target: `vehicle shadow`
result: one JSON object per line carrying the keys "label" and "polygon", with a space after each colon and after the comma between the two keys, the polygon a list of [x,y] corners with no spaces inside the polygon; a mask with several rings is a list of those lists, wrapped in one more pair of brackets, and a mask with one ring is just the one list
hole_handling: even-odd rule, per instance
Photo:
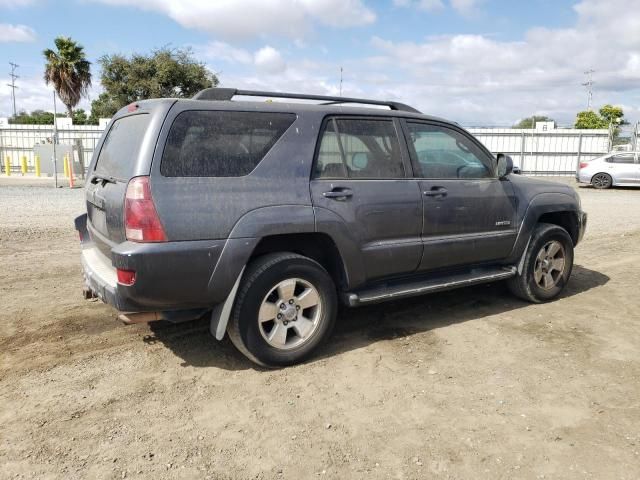
{"label": "vehicle shadow", "polygon": [[[442,327],[529,307],[530,303],[517,299],[509,293],[503,281],[401,300],[351,309],[341,307],[334,334],[330,342],[319,349],[310,362],[333,356],[369,345],[378,341],[405,337]],[[144,337],[144,341],[151,344],[160,342],[184,360],[182,366],[212,367],[230,370],[254,369],[260,371],[265,370],[249,361],[234,348],[227,336],[220,343],[209,334],[209,318],[205,317],[197,321],[173,325],[161,322],[149,323],[150,334]],[[609,280],[608,275],[575,264],[570,283],[560,297],[567,298],[606,284]]]}

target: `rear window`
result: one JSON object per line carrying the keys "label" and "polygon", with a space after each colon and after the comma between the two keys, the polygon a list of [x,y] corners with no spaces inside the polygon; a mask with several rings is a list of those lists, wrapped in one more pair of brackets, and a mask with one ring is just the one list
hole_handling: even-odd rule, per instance
{"label": "rear window", "polygon": [[170,177],[235,177],[247,175],[253,170],[293,122],[296,118],[296,114],[259,112],[201,111],[187,111],[178,115],[171,126],[161,161],[161,174]]}
{"label": "rear window", "polygon": [[148,114],[138,114],[121,118],[114,121],[109,130],[100,151],[94,172],[112,176],[119,179],[128,179],[132,177],[134,173],[137,159],[143,139],[145,133],[149,124],[150,118]]}

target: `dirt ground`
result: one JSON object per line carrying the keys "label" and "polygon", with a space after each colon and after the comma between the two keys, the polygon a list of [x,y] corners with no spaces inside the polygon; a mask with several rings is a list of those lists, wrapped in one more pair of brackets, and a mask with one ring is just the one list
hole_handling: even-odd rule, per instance
{"label": "dirt ground", "polygon": [[584,207],[590,214],[587,236],[576,252],[576,267],[564,297],[547,305],[531,305],[512,298],[500,283],[341,312],[334,339],[311,362],[274,372],[256,368],[233,349],[228,340],[219,344],[207,332],[207,323],[123,326],[107,305],[82,300],[78,241],[72,226],[73,215],[82,211],[82,190],[61,190],[0,181],[0,478],[124,478],[299,479],[303,478],[638,479],[640,473],[640,190],[618,189],[602,192],[580,187]]}

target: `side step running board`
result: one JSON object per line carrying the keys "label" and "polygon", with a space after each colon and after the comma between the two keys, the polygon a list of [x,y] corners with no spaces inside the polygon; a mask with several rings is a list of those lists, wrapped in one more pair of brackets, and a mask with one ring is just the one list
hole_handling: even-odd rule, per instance
{"label": "side step running board", "polygon": [[465,272],[443,277],[418,280],[413,280],[403,283],[388,284],[357,292],[346,293],[346,299],[349,306],[356,306],[415,296],[473,285],[506,279],[515,276],[517,272],[516,267],[495,267],[493,268],[480,268]]}

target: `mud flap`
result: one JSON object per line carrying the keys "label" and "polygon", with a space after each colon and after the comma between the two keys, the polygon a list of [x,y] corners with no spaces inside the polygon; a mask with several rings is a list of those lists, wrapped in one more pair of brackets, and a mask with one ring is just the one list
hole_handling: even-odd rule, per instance
{"label": "mud flap", "polygon": [[224,302],[217,305],[213,308],[211,316],[210,329],[211,334],[218,340],[223,340],[228,322],[243,273],[244,273],[245,267],[243,267],[234,284],[229,294]]}

